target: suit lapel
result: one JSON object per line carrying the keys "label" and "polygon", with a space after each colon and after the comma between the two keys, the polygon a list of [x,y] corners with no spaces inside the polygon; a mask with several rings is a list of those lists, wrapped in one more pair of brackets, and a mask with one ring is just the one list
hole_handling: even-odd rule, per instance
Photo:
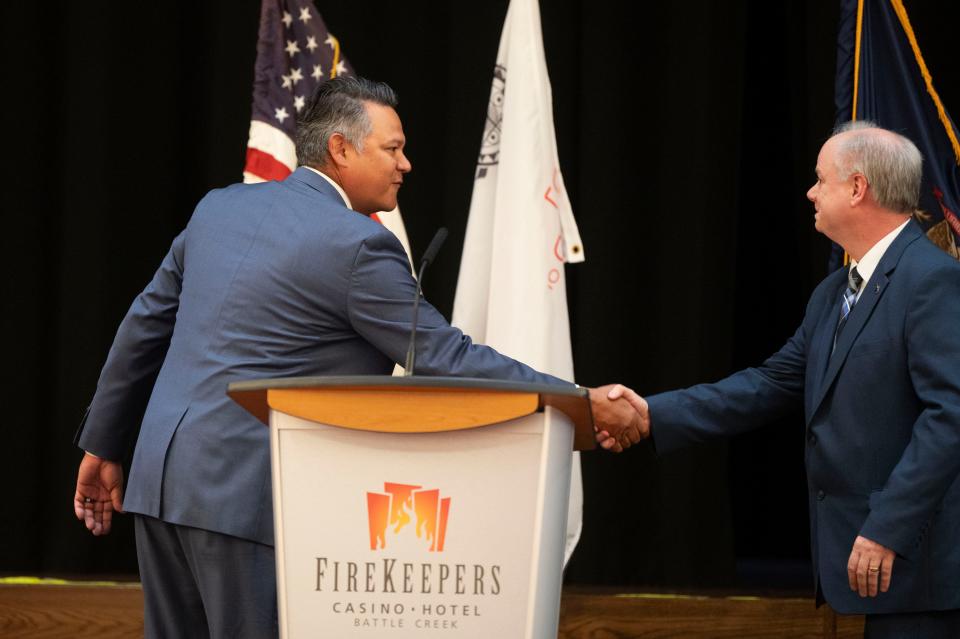
{"label": "suit lapel", "polygon": [[[884,254],[869,281],[864,284],[864,289],[849,315],[832,353],[828,358],[826,371],[816,390],[811,408],[807,415],[811,416],[816,412],[840,371],[850,350],[881,299],[890,281],[890,277],[907,246],[923,234],[917,223],[911,221],[897,237]],[[839,315],[839,305],[835,303],[836,312],[833,322],[825,322],[820,331],[822,352],[829,354]]]}
{"label": "suit lapel", "polygon": [[[833,302],[826,306],[826,309],[816,326],[813,339],[817,347],[812,352],[814,358],[809,362],[813,375],[811,388],[818,390],[823,387],[823,378],[830,360],[831,352],[833,345],[833,338],[840,314],[842,292],[846,286],[846,276],[839,279],[834,291],[829,295]],[[808,402],[815,401],[819,403],[821,398],[819,393],[810,393],[807,397]],[[807,405],[806,416],[813,416],[813,406]]]}

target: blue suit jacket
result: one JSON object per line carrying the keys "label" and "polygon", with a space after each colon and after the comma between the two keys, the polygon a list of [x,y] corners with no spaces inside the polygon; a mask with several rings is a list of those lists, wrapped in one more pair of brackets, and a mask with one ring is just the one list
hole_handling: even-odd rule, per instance
{"label": "blue suit jacket", "polygon": [[[882,613],[960,608],[960,325],[960,264],[932,245],[912,221],[889,247],[853,309],[831,355],[847,270],[842,268],[825,279],[812,294],[802,324],[787,344],[760,367],[743,370],[721,381],[649,397],[653,433],[659,453],[710,438],[738,433],[768,422],[802,401],[806,417],[805,448],[814,572],[826,600],[841,613]],[[873,598],[861,598],[849,589],[846,565],[857,534],[897,551],[890,590]]]}
{"label": "blue suit jacket", "polygon": [[[283,182],[233,186],[211,192],[199,203],[185,230],[177,237],[151,282],[134,302],[119,329],[76,443],[85,450],[108,459],[121,459],[136,436],[136,444],[123,509],[176,523],[272,544],[273,534],[268,429],[225,395],[227,383],[242,379],[317,375],[388,374],[406,355],[415,285],[406,255],[396,237],[381,225],[349,209],[326,179],[301,167]],[[544,383],[565,383],[482,346],[476,345],[425,302],[420,305],[417,370],[420,374],[493,378]]]}

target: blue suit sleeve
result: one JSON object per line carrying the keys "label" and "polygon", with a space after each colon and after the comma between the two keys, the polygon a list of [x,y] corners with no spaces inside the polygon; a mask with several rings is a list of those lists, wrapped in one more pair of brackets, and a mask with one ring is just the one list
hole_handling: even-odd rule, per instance
{"label": "blue suit sleeve", "polygon": [[745,369],[715,383],[698,385],[687,389],[662,393],[648,398],[653,439],[658,453],[666,453],[686,446],[733,435],[761,426],[782,415],[791,408],[802,404],[806,363],[806,328],[803,324],[779,351],[764,362],[760,367]]}
{"label": "blue suit sleeve", "polygon": [[916,288],[913,298],[908,304],[905,328],[910,380],[923,408],[913,426],[910,441],[882,490],[871,498],[871,511],[859,534],[908,557],[919,545],[926,525],[934,515],[950,487],[960,474],[960,333],[955,326],[960,314],[960,269],[944,267],[932,270]]}
{"label": "blue suit sleeve", "polygon": [[120,325],[97,384],[97,390],[74,440],[81,448],[104,459],[119,460],[126,453],[138,428],[170,343],[176,318],[182,284],[184,256],[184,232],[175,240],[152,280],[134,301]]}
{"label": "blue suit sleeve", "polygon": [[[352,269],[347,305],[349,319],[355,331],[395,362],[402,364],[405,360],[412,320],[412,308],[416,287],[406,256],[398,240],[388,230],[366,237],[360,246]],[[537,371],[486,346],[474,344],[471,339],[449,323],[431,304],[421,298],[418,321],[416,372],[425,375],[486,378],[570,386],[569,382]]]}

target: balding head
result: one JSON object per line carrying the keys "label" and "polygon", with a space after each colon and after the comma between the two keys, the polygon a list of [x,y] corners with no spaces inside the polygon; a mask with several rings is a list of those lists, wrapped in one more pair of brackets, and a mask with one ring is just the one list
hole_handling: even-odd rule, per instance
{"label": "balding head", "polygon": [[831,139],[837,171],[841,179],[846,179],[857,173],[864,176],[869,186],[871,195],[878,206],[889,211],[904,214],[912,214],[918,207],[922,170],[922,157],[916,146],[906,137],[882,128],[869,121],[853,121],[838,127]]}

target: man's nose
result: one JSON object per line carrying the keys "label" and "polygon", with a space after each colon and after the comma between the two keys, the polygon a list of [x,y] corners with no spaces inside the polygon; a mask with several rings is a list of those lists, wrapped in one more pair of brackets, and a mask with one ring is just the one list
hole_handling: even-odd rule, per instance
{"label": "man's nose", "polygon": [[412,165],[406,155],[401,151],[401,156],[398,165],[398,170],[403,173],[409,173],[412,169]]}

